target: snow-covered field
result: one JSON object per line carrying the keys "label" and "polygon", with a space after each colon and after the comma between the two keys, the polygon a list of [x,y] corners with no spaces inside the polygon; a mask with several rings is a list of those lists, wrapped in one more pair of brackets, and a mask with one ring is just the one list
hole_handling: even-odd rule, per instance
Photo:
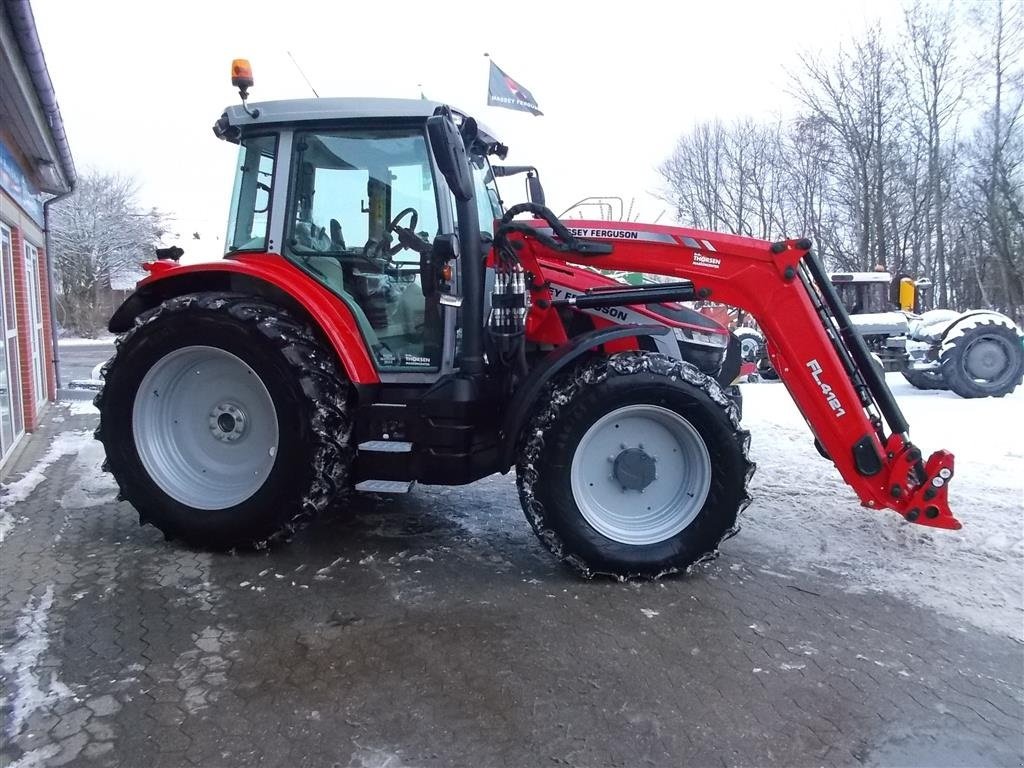
{"label": "snow-covered field", "polygon": [[949,490],[951,508],[964,527],[959,531],[937,530],[907,523],[891,511],[877,512],[863,508],[835,469],[816,453],[809,430],[784,387],[779,383],[744,384],[744,424],[752,433],[752,456],[759,466],[752,483],[754,502],[743,517],[743,541],[781,552],[796,570],[820,567],[843,574],[851,590],[882,590],[931,607],[964,623],[1024,641],[1024,393],[1024,387],[1002,399],[965,400],[947,392],[924,392],[913,389],[899,374],[888,374],[887,379],[911,426],[911,438],[926,456],[943,447],[956,456],[956,473]]}

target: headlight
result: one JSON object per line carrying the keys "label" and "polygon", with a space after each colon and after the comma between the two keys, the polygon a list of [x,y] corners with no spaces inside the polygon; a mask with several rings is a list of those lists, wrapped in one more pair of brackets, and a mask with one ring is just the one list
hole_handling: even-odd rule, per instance
{"label": "headlight", "polygon": [[718,348],[723,348],[727,346],[728,342],[728,335],[708,333],[688,328],[684,328],[674,327],[673,332],[678,341],[701,344]]}

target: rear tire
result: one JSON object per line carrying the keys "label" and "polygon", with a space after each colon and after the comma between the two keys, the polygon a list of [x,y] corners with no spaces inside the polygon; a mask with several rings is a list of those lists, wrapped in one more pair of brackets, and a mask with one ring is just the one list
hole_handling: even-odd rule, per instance
{"label": "rear tire", "polygon": [[197,293],[170,299],[139,317],[132,329],[119,340],[116,353],[104,370],[105,387],[95,400],[102,416],[95,435],[105,446],[108,467],[119,484],[120,495],[137,509],[141,523],[151,523],[167,536],[204,549],[259,548],[286,537],[348,490],[351,456],[348,386],[332,355],[308,328],[277,306],[258,298],[229,293]]}
{"label": "rear tire", "polygon": [[634,577],[654,578],[678,571],[715,556],[720,542],[737,531],[737,515],[749,502],[747,483],[755,466],[746,458],[750,434],[739,428],[738,413],[716,381],[691,365],[659,354],[631,352],[591,360],[557,381],[538,400],[539,406],[522,434],[517,467],[517,481],[523,510],[540,541],[558,558],[587,578],[601,573],[622,579]]}
{"label": "rear tire", "polygon": [[943,378],[951,391],[964,398],[1001,397],[1014,391],[1024,377],[1024,350],[1017,330],[991,320],[981,322],[944,342],[940,354]]}

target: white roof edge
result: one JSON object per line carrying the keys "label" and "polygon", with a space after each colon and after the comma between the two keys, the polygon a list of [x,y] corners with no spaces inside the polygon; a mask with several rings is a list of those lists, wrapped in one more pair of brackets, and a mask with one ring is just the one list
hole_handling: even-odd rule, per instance
{"label": "white roof edge", "polygon": [[[259,117],[254,118],[239,104],[232,104],[224,110],[231,125],[241,127],[321,120],[335,120],[381,118],[427,118],[446,103],[431,100],[372,97],[333,97],[280,100],[249,103],[249,109],[254,112],[259,109]],[[487,138],[496,141],[494,132],[478,120],[479,131]],[[454,112],[471,118],[469,113],[453,105],[448,105]]]}
{"label": "white roof edge", "polygon": [[834,281],[837,276],[842,276],[852,278],[845,282],[891,282],[892,277],[890,273],[886,272],[849,272],[842,271],[830,273],[830,278]]}

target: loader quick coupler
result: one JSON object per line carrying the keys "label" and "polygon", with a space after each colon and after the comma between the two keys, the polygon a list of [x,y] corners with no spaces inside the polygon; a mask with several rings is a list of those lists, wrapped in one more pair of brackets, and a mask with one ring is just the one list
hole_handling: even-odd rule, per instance
{"label": "loader quick coupler", "polygon": [[908,522],[955,530],[962,526],[949,509],[948,500],[948,484],[954,474],[952,454],[944,450],[936,451],[924,464],[919,450],[912,444],[904,442],[900,435],[892,435],[888,441],[887,454],[892,456],[890,477],[892,482],[889,491],[896,508]]}

